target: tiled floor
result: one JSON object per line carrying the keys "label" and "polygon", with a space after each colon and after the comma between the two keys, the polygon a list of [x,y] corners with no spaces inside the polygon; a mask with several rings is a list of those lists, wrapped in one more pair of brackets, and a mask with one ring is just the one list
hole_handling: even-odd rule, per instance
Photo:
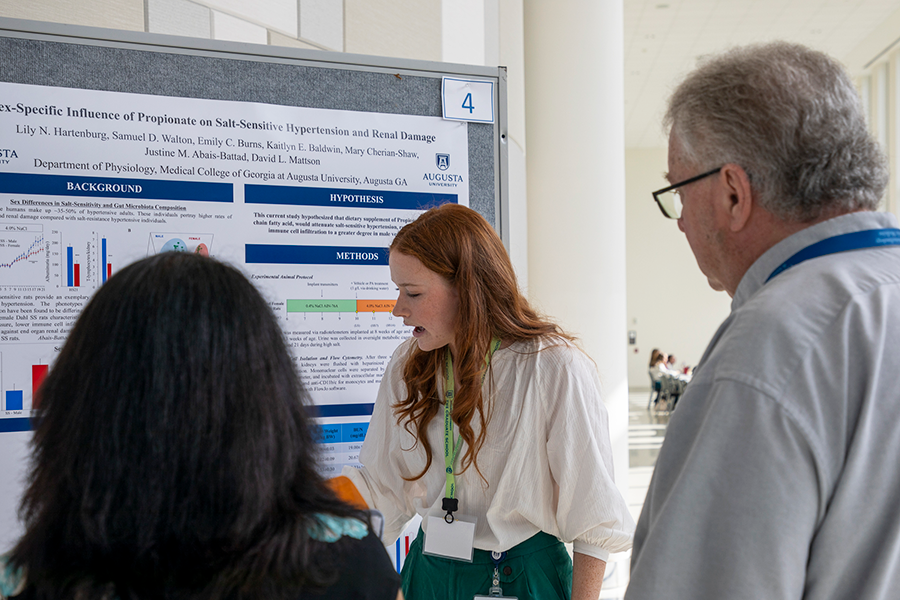
{"label": "tiled floor", "polygon": [[[635,391],[629,394],[629,489],[627,499],[632,516],[637,522],[643,504],[659,451],[665,435],[669,417],[669,413],[652,410],[648,410],[649,390]],[[608,563],[604,586],[600,596],[601,600],[621,600],[627,587],[630,552],[613,555]]]}
{"label": "tiled floor", "polygon": [[669,413],[653,410],[648,410],[649,390],[630,392],[629,398],[629,492],[627,500],[633,517],[637,521],[643,504],[659,451],[664,439],[669,418]]}

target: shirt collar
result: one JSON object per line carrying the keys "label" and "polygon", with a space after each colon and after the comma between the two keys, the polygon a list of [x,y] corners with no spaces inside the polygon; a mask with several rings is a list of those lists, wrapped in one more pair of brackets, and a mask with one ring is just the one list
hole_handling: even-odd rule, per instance
{"label": "shirt collar", "polygon": [[740,282],[732,301],[732,311],[737,310],[762,288],[771,273],[795,253],[814,243],[836,235],[871,229],[898,227],[897,218],[891,213],[868,211],[860,211],[839,216],[808,227],[788,237],[776,244],[760,256],[746,272]]}

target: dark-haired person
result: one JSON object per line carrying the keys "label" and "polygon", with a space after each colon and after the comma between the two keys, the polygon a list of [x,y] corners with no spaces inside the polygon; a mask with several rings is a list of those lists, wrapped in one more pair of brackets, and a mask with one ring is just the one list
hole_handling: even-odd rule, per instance
{"label": "dark-haired person", "polygon": [[[595,365],[557,326],[535,314],[519,291],[514,272],[499,236],[477,212],[462,206],[451,204],[427,211],[399,232],[389,250],[391,277],[400,290],[393,313],[413,328],[413,337],[395,350],[382,382],[360,459],[363,469],[344,469],[369,505],[385,513],[387,539],[398,534],[415,514],[422,515],[424,535],[417,536],[403,569],[403,590],[408,599],[467,599],[496,592],[521,598],[597,598],[608,554],[630,548],[633,522],[614,481],[607,418]],[[574,542],[574,565],[562,543]]]}
{"label": "dark-haired person", "polygon": [[80,316],[40,390],[43,411],[35,429],[33,462],[21,507],[26,531],[5,561],[0,591],[20,599],[205,599],[398,598],[399,580],[378,538],[370,531],[366,516],[337,500],[317,472],[313,424],[304,411],[308,401],[274,315],[252,284],[234,268],[196,254],[170,252],[150,257],[124,268],[101,287]]}
{"label": "dark-haired person", "polygon": [[677,361],[675,354],[671,354],[667,356],[666,367],[670,372],[676,373],[678,372]]}

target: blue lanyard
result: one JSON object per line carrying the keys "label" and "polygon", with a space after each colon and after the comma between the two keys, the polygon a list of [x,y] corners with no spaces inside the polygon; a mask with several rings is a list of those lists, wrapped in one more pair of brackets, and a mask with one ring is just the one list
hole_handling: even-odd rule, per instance
{"label": "blue lanyard", "polygon": [[821,256],[853,250],[884,246],[900,246],[900,229],[891,228],[873,229],[843,234],[827,238],[804,248],[793,255],[771,273],[767,279],[766,283],[782,272],[804,261]]}

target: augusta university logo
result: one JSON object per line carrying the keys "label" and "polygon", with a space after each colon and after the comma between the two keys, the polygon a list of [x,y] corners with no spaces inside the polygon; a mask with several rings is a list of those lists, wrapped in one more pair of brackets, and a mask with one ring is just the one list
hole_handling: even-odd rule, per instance
{"label": "augusta university logo", "polygon": [[8,149],[0,148],[0,164],[9,164],[11,159],[18,158],[16,151],[12,149]]}
{"label": "augusta university logo", "polygon": [[[449,173],[436,173],[432,172],[423,174],[423,181],[427,181],[429,186],[450,187],[457,187],[457,185],[463,183],[463,179],[461,175]],[[450,163],[450,154],[437,153],[435,156],[435,161],[437,168],[441,171],[445,171],[449,169]]]}

